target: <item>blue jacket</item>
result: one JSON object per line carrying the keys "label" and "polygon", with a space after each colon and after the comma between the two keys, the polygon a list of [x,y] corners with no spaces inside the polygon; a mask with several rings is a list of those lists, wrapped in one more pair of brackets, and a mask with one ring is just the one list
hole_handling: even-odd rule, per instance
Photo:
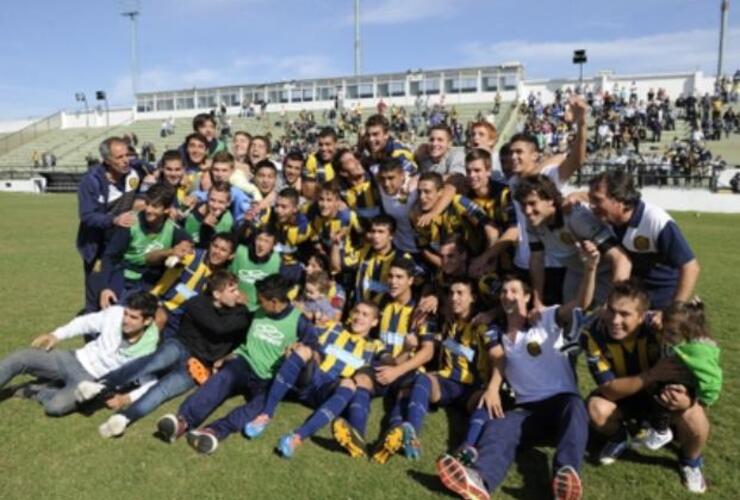
{"label": "blue jacket", "polygon": [[[115,213],[108,198],[111,184],[106,175],[106,167],[101,164],[93,166],[83,177],[78,188],[78,214],[80,220],[76,242],[76,247],[85,262],[91,262],[101,255],[106,239],[106,235],[113,226],[113,220],[115,216],[131,207],[117,207]],[[132,168],[131,172],[124,180],[124,184],[120,188],[123,192],[128,187],[132,192],[136,190],[140,178],[138,172]]]}

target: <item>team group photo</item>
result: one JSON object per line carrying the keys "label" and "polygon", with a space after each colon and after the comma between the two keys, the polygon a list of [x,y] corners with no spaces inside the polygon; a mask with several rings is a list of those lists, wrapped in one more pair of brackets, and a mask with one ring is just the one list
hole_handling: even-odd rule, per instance
{"label": "team group photo", "polygon": [[9,72],[0,108],[0,280],[0,465],[2,498],[488,498],[735,498],[738,494],[738,375],[740,202],[740,17],[729,0],[624,2],[622,11],[580,0],[565,3],[371,0],[273,3],[258,0],[78,2],[9,6],[4,42]]}

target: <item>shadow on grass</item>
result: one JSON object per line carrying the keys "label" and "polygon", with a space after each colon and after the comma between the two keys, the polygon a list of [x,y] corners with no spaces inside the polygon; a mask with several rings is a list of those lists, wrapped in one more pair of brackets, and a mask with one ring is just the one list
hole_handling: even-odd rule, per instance
{"label": "shadow on grass", "polygon": [[501,491],[517,499],[536,499],[547,498],[551,496],[550,474],[549,461],[547,455],[542,451],[535,448],[525,448],[517,453],[515,460],[517,471],[520,476],[523,486],[518,488],[502,486]]}
{"label": "shadow on grass", "polygon": [[331,452],[335,452],[346,453],[343,447],[338,444],[334,439],[314,435],[310,439],[313,443],[322,448],[326,450]]}
{"label": "shadow on grass", "polygon": [[458,497],[445,488],[436,474],[431,474],[411,469],[406,472],[408,476],[431,492],[437,494],[441,494],[451,498],[455,498]]}

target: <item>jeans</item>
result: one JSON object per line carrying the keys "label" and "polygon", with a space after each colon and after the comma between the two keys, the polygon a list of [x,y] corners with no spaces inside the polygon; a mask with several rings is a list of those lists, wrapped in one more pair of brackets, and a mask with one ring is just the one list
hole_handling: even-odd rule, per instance
{"label": "jeans", "polygon": [[63,386],[59,387],[50,384],[39,391],[34,398],[42,404],[46,413],[51,416],[61,416],[76,410],[76,401],[74,392],[78,383],[84,380],[93,380],[94,378],[79,362],[72,351],[66,350],[57,350],[47,351],[40,349],[24,349],[11,354],[0,362],[0,388],[17,375],[27,374],[48,380],[52,383],[61,382]]}
{"label": "jeans", "polygon": [[149,414],[165,402],[191,389],[195,384],[187,369],[188,351],[177,339],[166,339],[154,353],[131,362],[105,376],[104,383],[110,388],[122,387],[146,376],[155,375],[160,379],[146,393],[121,413],[131,422],[135,421]]}

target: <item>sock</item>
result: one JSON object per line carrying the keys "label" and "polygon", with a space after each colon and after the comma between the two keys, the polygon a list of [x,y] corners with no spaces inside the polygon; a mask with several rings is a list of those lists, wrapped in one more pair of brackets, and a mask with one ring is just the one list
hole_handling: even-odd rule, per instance
{"label": "sock", "polygon": [[472,414],[469,421],[468,428],[465,439],[462,446],[476,447],[475,446],[481,434],[483,426],[490,418],[486,409],[487,408],[477,408]]}
{"label": "sock", "polygon": [[680,461],[682,465],[696,468],[697,467],[702,467],[703,463],[703,460],[701,455],[697,456],[699,457],[693,459],[684,457],[681,457]]}
{"label": "sock", "polygon": [[358,388],[355,393],[350,403],[347,411],[349,424],[364,437],[370,410],[371,398],[370,392],[364,388]]}
{"label": "sock", "polygon": [[340,386],[335,391],[333,395],[323,403],[295,433],[299,435],[303,441],[328,424],[335,418],[342,413],[354,395],[354,390],[349,388]]}
{"label": "sock", "polygon": [[289,390],[293,388],[295,383],[299,376],[301,371],[306,364],[297,354],[293,353],[283,362],[271,385],[262,413],[266,414],[272,418],[278,404],[285,396]]}
{"label": "sock", "polygon": [[388,428],[391,429],[395,427],[400,426],[403,422],[402,409],[408,407],[409,401],[409,397],[404,397],[402,398],[397,398],[394,403],[388,415]]}
{"label": "sock", "polygon": [[431,383],[428,377],[424,375],[420,375],[416,379],[411,391],[410,400],[407,411],[407,420],[414,428],[417,434],[419,434],[429,407],[429,396],[431,388]]}

